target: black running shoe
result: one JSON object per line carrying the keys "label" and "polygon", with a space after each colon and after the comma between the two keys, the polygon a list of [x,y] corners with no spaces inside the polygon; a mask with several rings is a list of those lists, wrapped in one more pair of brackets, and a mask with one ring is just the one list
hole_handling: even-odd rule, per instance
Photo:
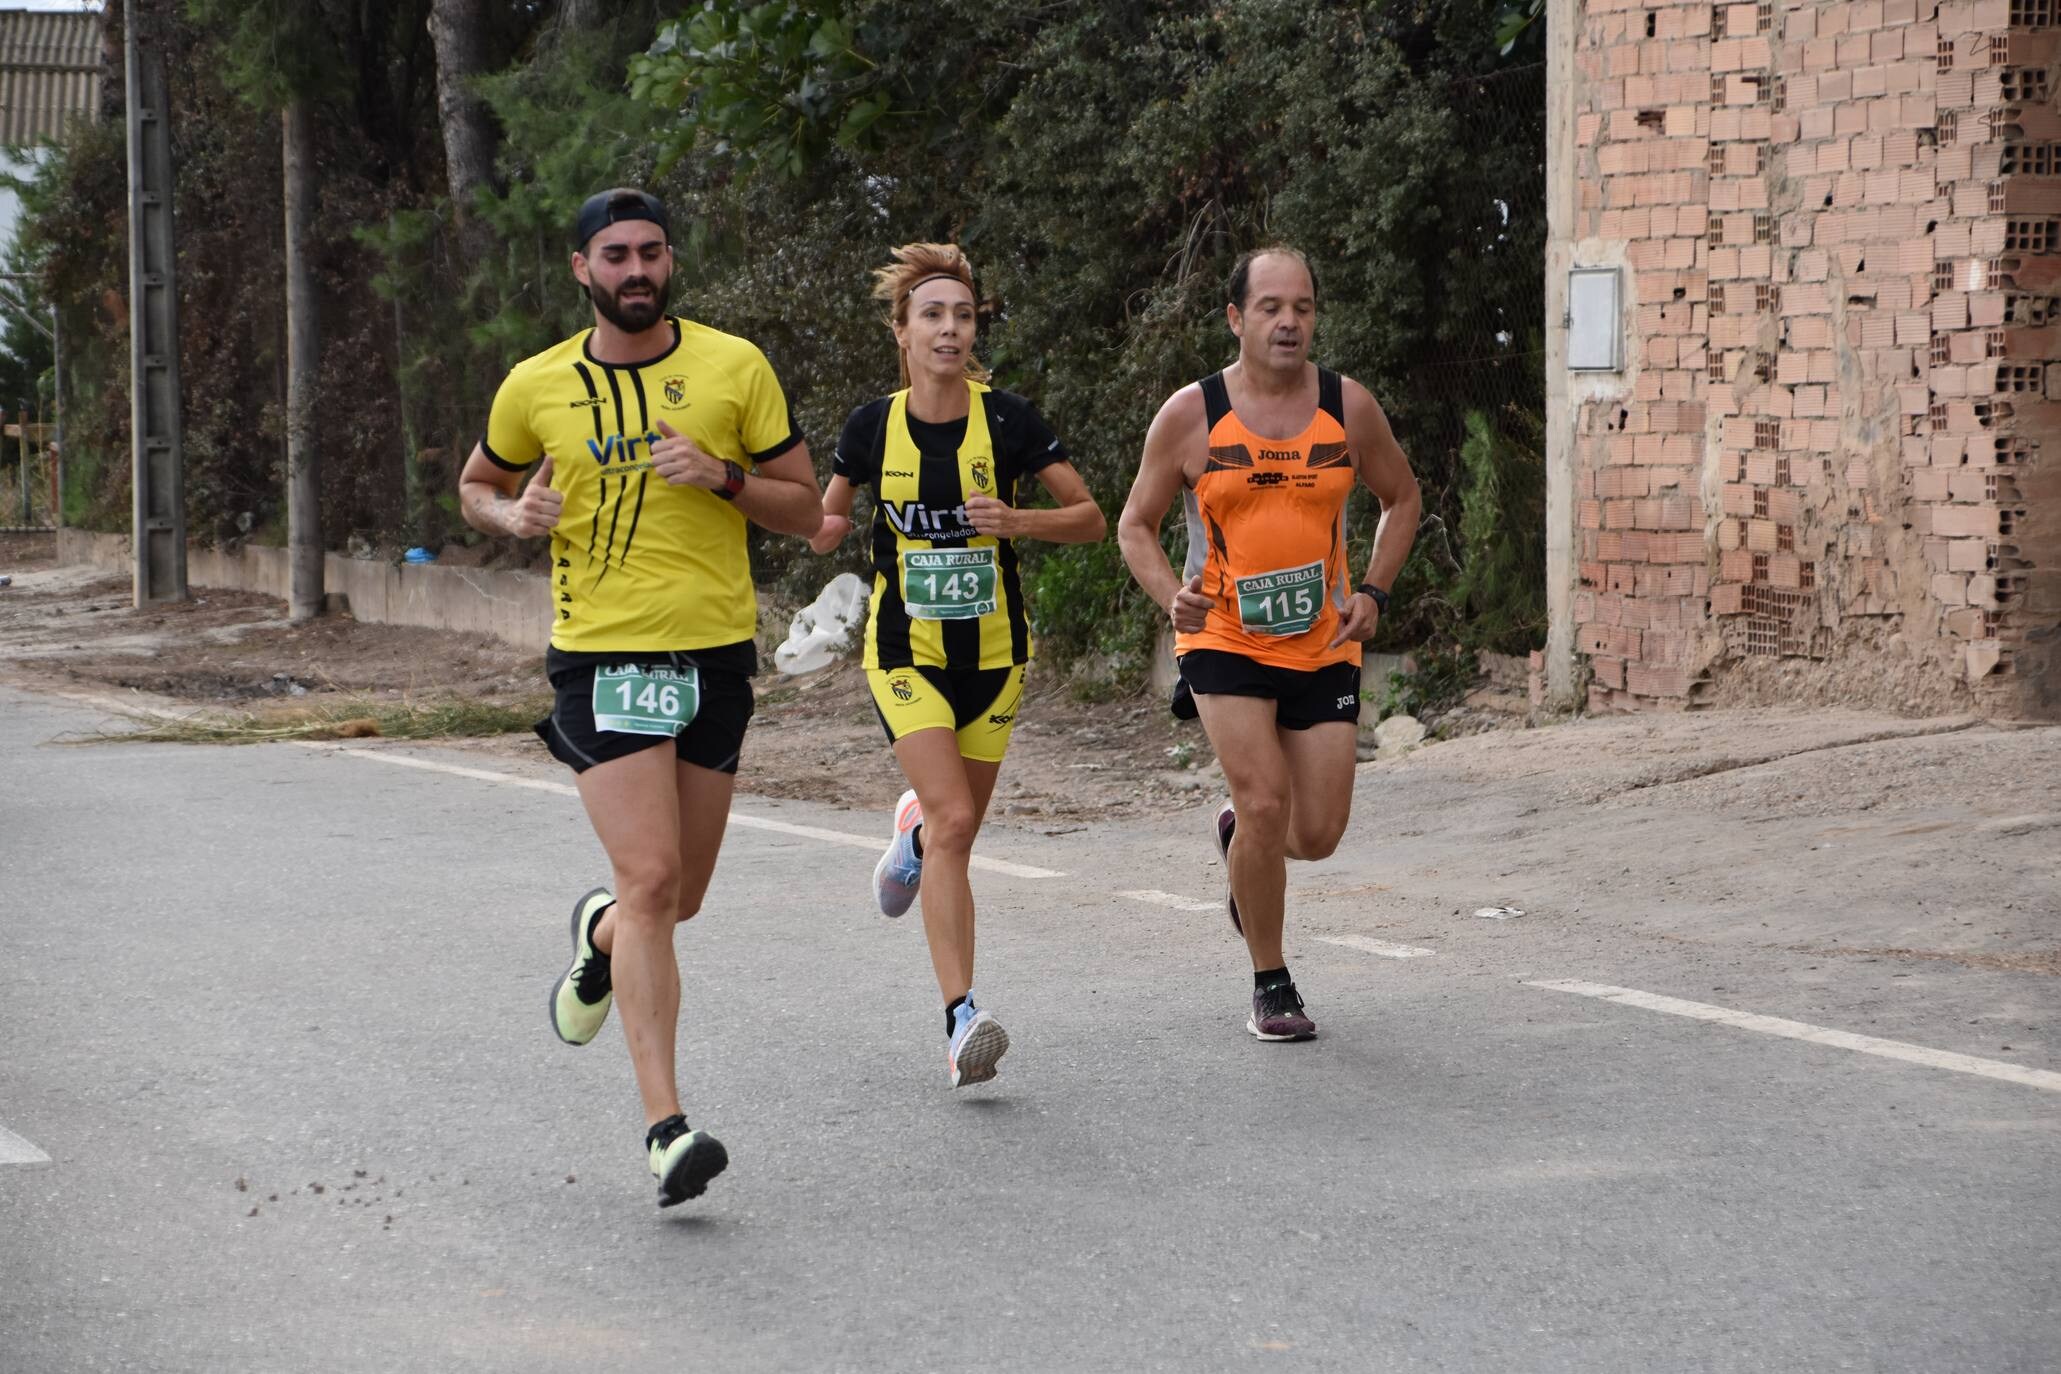
{"label": "black running shoe", "polygon": [[1235,831],[1236,820],[1235,811],[1231,803],[1226,801],[1219,809],[1215,816],[1214,827],[1215,840],[1225,868],[1225,905],[1232,927],[1242,937],[1242,927],[1231,885],[1228,851]]}
{"label": "black running shoe", "polygon": [[1299,1041],[1315,1038],[1316,1027],[1305,1013],[1303,1005],[1293,983],[1289,982],[1254,991],[1247,1030],[1262,1041]]}

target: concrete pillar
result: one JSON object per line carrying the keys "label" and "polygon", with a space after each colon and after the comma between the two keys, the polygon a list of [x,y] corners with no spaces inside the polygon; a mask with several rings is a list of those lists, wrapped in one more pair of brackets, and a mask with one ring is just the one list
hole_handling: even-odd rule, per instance
{"label": "concrete pillar", "polygon": [[1578,706],[1573,605],[1578,569],[1575,486],[1576,451],[1567,362],[1566,294],[1568,269],[1573,265],[1577,201],[1577,167],[1574,54],[1581,21],[1580,0],[1548,0],[1546,19],[1547,103],[1546,197],[1548,228],[1545,269],[1546,528],[1548,635],[1545,655],[1546,703],[1551,710],[1570,710]]}

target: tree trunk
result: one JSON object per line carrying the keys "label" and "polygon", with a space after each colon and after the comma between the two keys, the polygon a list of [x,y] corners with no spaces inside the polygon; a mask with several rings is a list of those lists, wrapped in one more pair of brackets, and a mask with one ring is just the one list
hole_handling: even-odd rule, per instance
{"label": "tree trunk", "polygon": [[563,0],[556,21],[560,33],[589,31],[604,21],[604,7],[600,0]]}
{"label": "tree trunk", "polygon": [[446,157],[448,186],[456,212],[461,245],[471,261],[480,261],[491,249],[486,230],[473,210],[479,188],[492,185],[497,134],[487,104],[474,93],[471,82],[486,71],[485,35],[488,21],[485,0],[432,0],[429,27],[436,53],[439,114]]}
{"label": "tree trunk", "polygon": [[305,99],[294,99],[282,113],[285,222],[287,350],[288,359],[286,396],[290,589],[289,615],[296,622],[320,615],[324,600],[324,547],[321,530],[319,452],[315,441],[313,407],[320,346],[314,281],[309,255],[314,194],[314,142],[311,116]]}

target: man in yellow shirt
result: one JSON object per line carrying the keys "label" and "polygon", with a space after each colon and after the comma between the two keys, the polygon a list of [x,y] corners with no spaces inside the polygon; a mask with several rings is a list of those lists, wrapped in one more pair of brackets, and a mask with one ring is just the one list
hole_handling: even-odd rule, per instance
{"label": "man in yellow shirt", "polygon": [[575,770],[580,797],[613,870],[613,884],[583,896],[571,915],[572,962],[551,993],[552,1026],[566,1043],[584,1045],[598,1033],[616,996],[647,1122],[645,1149],[663,1208],[700,1194],[728,1160],[715,1137],[686,1124],[674,1074],[680,988],[673,929],[698,912],[724,834],[743,737],[754,706],[756,604],[746,550],[746,520],[781,533],[812,537],[822,517],[813,465],[772,369],[754,344],[666,312],[673,259],[665,207],[646,192],[620,187],[588,198],[576,219],[571,269],[594,306],[594,327],[516,365],[496,393],[486,435],[470,456],[458,482],[463,514],[474,527],[495,535],[550,536],[553,631],[546,667],[556,695],[553,713],[536,728],[555,757]]}

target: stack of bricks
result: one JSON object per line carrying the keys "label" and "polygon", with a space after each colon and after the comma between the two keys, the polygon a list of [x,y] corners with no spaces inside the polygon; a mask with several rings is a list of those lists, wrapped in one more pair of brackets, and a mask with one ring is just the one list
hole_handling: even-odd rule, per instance
{"label": "stack of bricks", "polygon": [[[2061,552],[2055,538],[2027,533],[2061,524],[2061,501],[2031,509],[2042,433],[2053,428],[2046,359],[2061,357],[2060,271],[2061,127],[2048,91],[2058,0],[1795,0],[1693,5],[1590,0],[1575,52],[1580,258],[1624,256],[1631,348],[1621,391],[1591,386],[1577,416],[1578,578],[1575,647],[1589,657],[1591,710],[1689,706],[1726,665],[1757,656],[1842,659],[1877,652],[1895,630],[1942,674],[1990,691],[2015,671],[2011,643],[2054,621],[2035,568]],[[1884,633],[1843,634],[1862,620]]]}

